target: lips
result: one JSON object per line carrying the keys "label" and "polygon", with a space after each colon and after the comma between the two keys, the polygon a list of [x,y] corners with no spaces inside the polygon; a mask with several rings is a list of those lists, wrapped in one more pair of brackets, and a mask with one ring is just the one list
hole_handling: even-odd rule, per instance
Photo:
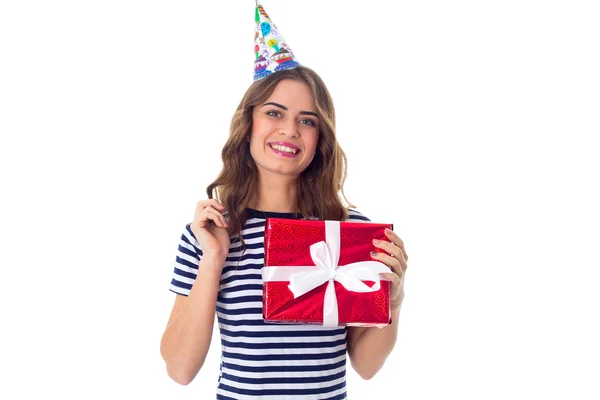
{"label": "lips", "polygon": [[[272,151],[281,156],[288,157],[294,157],[298,156],[301,151],[299,147],[293,144],[286,142],[278,141],[268,143],[268,146]],[[288,149],[294,150],[295,153],[289,151]]]}
{"label": "lips", "polygon": [[273,141],[275,142],[270,142],[269,145],[274,144],[281,146],[285,146],[296,150],[299,151],[300,149],[299,147],[293,144],[287,142],[279,141]]}

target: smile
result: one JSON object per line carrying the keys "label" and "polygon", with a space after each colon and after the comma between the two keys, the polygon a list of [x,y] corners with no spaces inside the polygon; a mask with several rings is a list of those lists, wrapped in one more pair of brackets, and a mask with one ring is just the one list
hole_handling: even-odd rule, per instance
{"label": "smile", "polygon": [[280,143],[270,142],[272,143],[268,143],[268,145],[276,154],[287,157],[295,157],[300,151],[300,149],[295,146],[291,145],[291,146]]}

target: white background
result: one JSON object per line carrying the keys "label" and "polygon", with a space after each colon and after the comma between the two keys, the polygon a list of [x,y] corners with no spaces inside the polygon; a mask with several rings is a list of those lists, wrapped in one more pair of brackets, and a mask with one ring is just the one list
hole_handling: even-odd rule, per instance
{"label": "white background", "polygon": [[[336,104],[339,140],[349,159],[347,198],[374,221],[394,223],[410,256],[397,345],[385,366],[372,381],[362,381],[349,367],[348,390],[352,399],[374,398],[371,393],[389,393],[380,398],[421,399],[600,399],[599,293],[599,161],[600,105],[599,12],[594,1],[368,1],[264,0],[263,5],[303,65],[316,69],[328,86]],[[179,237],[221,166],[220,155],[234,110],[253,78],[254,1],[4,1],[0,4],[1,260],[0,397],[4,399],[49,398],[87,399],[130,398],[215,399],[220,349],[216,331],[205,366],[190,386],[180,386],[168,378],[158,347],[175,295],[168,291]]]}

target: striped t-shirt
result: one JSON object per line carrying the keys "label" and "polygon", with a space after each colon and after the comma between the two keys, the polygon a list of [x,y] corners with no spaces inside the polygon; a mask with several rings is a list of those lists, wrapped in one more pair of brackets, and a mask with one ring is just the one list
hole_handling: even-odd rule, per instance
{"label": "striped t-shirt", "polygon": [[[295,219],[295,214],[266,212],[248,209],[249,215],[241,232],[247,248],[242,255],[242,245],[237,235],[231,239],[230,249],[222,273],[216,308],[222,351],[216,398],[224,400],[241,399],[320,399],[337,400],[346,399],[346,330],[344,326],[327,328],[320,325],[267,323],[262,320],[262,284],[261,269],[264,264],[264,230],[266,217]],[[179,243],[170,290],[181,295],[188,295],[196,277],[202,252],[190,228],[187,224]],[[366,217],[350,208],[348,221],[369,221]]]}

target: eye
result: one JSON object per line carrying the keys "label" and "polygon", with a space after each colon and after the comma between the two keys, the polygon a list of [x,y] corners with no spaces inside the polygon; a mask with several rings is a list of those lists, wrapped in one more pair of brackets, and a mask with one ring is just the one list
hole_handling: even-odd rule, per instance
{"label": "eye", "polygon": [[266,114],[270,116],[277,117],[281,115],[282,114],[278,111],[273,110],[269,111]]}
{"label": "eye", "polygon": [[299,122],[303,122],[301,123],[309,125],[311,126],[315,126],[316,124],[313,120],[309,119],[303,119]]}

